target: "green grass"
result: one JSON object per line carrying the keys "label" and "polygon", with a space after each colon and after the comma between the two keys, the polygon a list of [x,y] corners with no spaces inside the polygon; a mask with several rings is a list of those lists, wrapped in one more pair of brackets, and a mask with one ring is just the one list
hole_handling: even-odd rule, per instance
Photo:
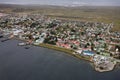
{"label": "green grass", "polygon": [[68,49],[60,47],[58,47],[54,45],[47,44],[43,43],[42,42],[39,46],[51,49],[63,52],[71,54],[73,54],[74,51],[72,49]]}

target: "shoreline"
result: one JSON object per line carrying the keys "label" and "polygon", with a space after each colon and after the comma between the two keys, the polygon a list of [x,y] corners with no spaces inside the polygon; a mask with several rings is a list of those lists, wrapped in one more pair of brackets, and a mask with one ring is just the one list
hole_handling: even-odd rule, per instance
{"label": "shoreline", "polygon": [[117,63],[116,62],[113,66],[108,69],[104,70],[103,68],[103,70],[99,68],[96,66],[95,65],[94,63],[94,69],[97,71],[102,73],[103,72],[109,72],[114,70]]}
{"label": "shoreline", "polygon": [[73,54],[75,51],[71,49],[68,49],[60,47],[53,45],[42,43],[39,45],[38,46],[50,49],[55,50],[69,54],[79,59],[91,62],[92,64],[93,62],[92,61],[77,54]]}
{"label": "shoreline", "polygon": [[[93,64],[92,66],[94,67],[95,71],[100,72],[108,72],[114,70],[117,63],[116,63],[111,67],[108,69],[103,70],[99,68],[96,68],[96,66],[92,60],[91,62],[91,60],[81,56],[77,54],[72,54],[74,53],[74,50],[72,50],[73,52],[71,53],[59,50],[59,48],[64,49],[66,48],[64,48],[58,47],[53,45],[41,43],[43,44],[41,45],[42,44],[38,45],[38,46],[50,49],[59,51],[69,54],[74,57],[78,58],[78,59],[87,61]],[[65,50],[69,50],[71,49],[67,49]],[[55,49],[56,47],[58,49]],[[51,46],[53,47],[48,47]],[[55,48],[53,48],[54,46]],[[48,45],[50,46],[47,46]]]}
{"label": "shoreline", "polygon": [[[71,49],[67,49],[62,47],[59,47],[54,45],[42,43],[38,44],[40,45],[32,44],[32,45],[40,47],[42,47],[54,50],[66,53],[71,55],[72,56],[77,58],[83,60],[93,63],[92,61],[77,54],[73,54],[75,51]],[[19,40],[25,42],[27,40],[23,40],[18,38],[14,38],[12,39]],[[52,46],[52,47],[51,48],[51,46]]]}
{"label": "shoreline", "polygon": [[[84,60],[89,62],[93,64],[92,67],[96,70],[94,71],[100,72],[104,73],[102,72],[108,72],[114,70],[117,63],[115,63],[112,67],[112,68],[105,70],[103,70],[99,68],[100,69],[96,68],[96,66],[93,61],[89,59],[84,57],[77,54],[74,54],[75,51],[71,49],[68,49],[56,46],[56,45],[47,44],[43,43],[38,44],[40,45],[31,44],[34,46],[42,47],[54,50],[66,53],[81,60]],[[27,40],[22,40],[17,38],[13,38],[13,39],[23,41],[25,42]]]}

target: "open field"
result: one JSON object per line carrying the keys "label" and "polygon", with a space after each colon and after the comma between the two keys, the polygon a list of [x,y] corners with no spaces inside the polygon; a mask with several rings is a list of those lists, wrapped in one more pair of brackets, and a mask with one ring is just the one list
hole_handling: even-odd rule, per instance
{"label": "open field", "polygon": [[53,18],[57,18],[66,19],[73,20],[88,21],[102,22],[107,23],[114,23],[114,26],[113,31],[119,31],[120,33],[120,7],[114,6],[115,7],[108,6],[110,7],[106,6],[108,7],[103,6],[105,7],[88,6],[74,7],[67,7],[57,6],[41,5],[42,6],[38,5],[21,5],[23,6],[19,5],[7,5],[7,4],[5,5],[1,4],[0,7],[1,9],[0,10],[4,10],[2,11],[8,13],[14,12],[19,13],[37,13],[45,15]]}

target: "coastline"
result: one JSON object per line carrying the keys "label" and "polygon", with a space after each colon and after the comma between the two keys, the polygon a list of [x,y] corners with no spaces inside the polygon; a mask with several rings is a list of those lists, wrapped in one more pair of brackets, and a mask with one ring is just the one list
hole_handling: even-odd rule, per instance
{"label": "coastline", "polygon": [[[84,57],[77,54],[74,54],[75,51],[71,49],[68,49],[56,46],[56,45],[47,44],[43,43],[41,43],[38,45],[32,44],[32,45],[40,47],[42,47],[54,50],[66,53],[81,60],[84,60],[89,62],[93,64],[94,65],[92,65],[95,70],[95,71],[102,72],[108,72],[114,70],[115,67],[117,63],[114,64],[111,68],[104,70],[101,69],[96,67],[96,66],[92,60]],[[24,42],[27,40],[23,40],[18,38],[14,38],[12,39],[20,40]]]}
{"label": "coastline", "polygon": [[[77,54],[73,54],[74,52],[74,50],[66,49],[67,48],[58,47],[54,45],[47,44],[43,43],[42,43],[39,45],[38,46],[51,49],[63,52],[67,53],[81,60],[84,60],[89,62],[93,64],[94,69],[99,72],[108,72],[114,70],[117,63],[114,63],[110,68],[102,70],[102,69],[96,67],[96,66],[93,61],[87,58],[81,56]],[[70,53],[70,51],[71,51],[71,52]]]}
{"label": "coastline", "polygon": [[107,69],[103,69],[103,70],[99,68],[97,66],[96,67],[94,63],[94,66],[95,70],[101,72],[108,72],[114,70],[117,63],[114,63],[112,66]]}
{"label": "coastline", "polygon": [[[77,54],[74,54],[75,51],[71,49],[68,49],[60,47],[54,45],[42,43],[41,43],[38,45],[32,44],[32,45],[40,47],[42,47],[54,50],[66,53],[81,60],[83,60],[93,63],[93,61],[91,61],[91,60],[81,56]],[[21,39],[17,38],[13,38],[13,39],[18,40],[25,42],[26,40]]]}
{"label": "coastline", "polygon": [[[28,77],[26,74],[32,73],[31,74],[29,79],[33,77],[35,77],[34,80],[36,80],[36,75],[37,74],[38,76],[37,80],[38,79],[42,80],[41,79],[41,76],[42,78],[44,74],[46,77],[46,72],[43,73],[44,70],[49,71],[49,73],[55,73],[49,75],[52,76],[56,75],[56,72],[58,72],[59,78],[55,78],[55,80],[61,80],[61,76],[63,80],[65,79],[64,77],[67,76],[71,78],[67,80],[70,80],[72,78],[79,80],[81,80],[81,76],[82,77],[85,79],[83,80],[87,80],[106,79],[110,80],[114,79],[111,77],[118,77],[118,79],[116,80],[119,80],[119,75],[117,75],[120,71],[119,69],[115,69],[115,70],[109,72],[105,72],[101,73],[102,72],[95,71],[94,67],[92,67],[92,63],[87,62],[89,61],[80,60],[70,55],[63,52],[58,51],[46,48],[30,45],[32,46],[28,49],[25,49],[25,46],[17,46],[18,43],[23,42],[19,40],[9,40],[5,42],[4,43],[0,42],[1,43],[1,47],[0,48],[2,52],[1,59],[1,64],[4,64],[2,65],[1,66],[1,71],[6,65],[7,64],[2,61],[9,62],[9,65],[7,65],[7,71],[8,75],[11,75],[12,73],[13,78],[11,79],[16,79],[15,75],[16,76],[22,75],[24,76],[21,76],[21,79]],[[89,74],[90,77],[92,73],[93,77],[87,78]],[[34,73],[37,73],[35,74],[34,74],[33,75],[34,71],[38,71]],[[11,72],[13,71],[17,71],[15,73]],[[24,71],[28,73],[26,73],[24,75]],[[5,48],[8,48],[7,51],[6,50]],[[10,80],[10,78],[12,77],[8,76]],[[87,76],[86,78],[84,77],[83,76]],[[51,79],[49,78],[50,79],[45,79],[47,80]],[[3,55],[4,58],[2,58]],[[23,66],[24,64],[25,66],[25,67]],[[7,75],[5,74],[4,74],[5,76]],[[6,51],[7,53],[5,54]],[[20,74],[18,73],[21,72]],[[108,78],[103,78],[106,77]],[[0,79],[3,80],[5,79]],[[30,77],[31,75],[32,77]],[[13,53],[10,53],[11,52]],[[14,66],[11,66],[12,65]],[[54,70],[51,70],[52,69]],[[71,74],[68,74],[69,73]]]}
{"label": "coastline", "polygon": [[73,54],[75,51],[71,49],[68,49],[60,47],[53,45],[42,43],[38,45],[38,46],[51,49],[63,52],[71,55],[79,59],[85,60],[93,63],[92,61],[77,54]]}

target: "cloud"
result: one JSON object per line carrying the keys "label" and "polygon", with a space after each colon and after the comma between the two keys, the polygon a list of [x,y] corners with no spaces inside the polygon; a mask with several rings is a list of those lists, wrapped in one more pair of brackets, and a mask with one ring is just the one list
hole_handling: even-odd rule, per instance
{"label": "cloud", "polygon": [[120,7],[120,0],[0,0],[0,3],[5,3],[18,4],[49,4],[62,5],[119,5]]}
{"label": "cloud", "polygon": [[88,3],[86,2],[78,2],[76,1],[71,4],[73,5],[81,6],[88,5]]}

